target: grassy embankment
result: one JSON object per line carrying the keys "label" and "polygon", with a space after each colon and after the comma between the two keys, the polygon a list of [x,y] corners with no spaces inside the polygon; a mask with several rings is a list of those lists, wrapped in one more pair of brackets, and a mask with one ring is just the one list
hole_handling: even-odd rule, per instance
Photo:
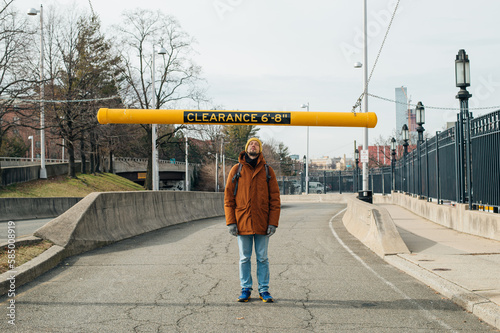
{"label": "grassy embankment", "polygon": [[112,174],[104,173],[95,175],[83,174],[78,174],[76,179],[71,179],[66,176],[59,176],[44,180],[36,180],[28,182],[15,184],[4,187],[0,187],[0,197],[26,197],[30,198],[37,197],[84,197],[93,192],[128,191],[137,191],[144,190],[143,187],[122,177]]}
{"label": "grassy embankment", "polygon": [[[96,175],[78,174],[77,179],[71,179],[65,176],[59,176],[44,180],[36,180],[24,183],[15,184],[5,187],[0,187],[0,198],[13,197],[31,198],[38,197],[84,197],[93,192],[128,191],[137,191],[144,190],[143,187],[117,175],[105,173]],[[49,248],[53,244],[48,241],[44,241],[34,245],[16,247],[16,266],[21,265],[37,256]],[[5,248],[0,249],[0,274],[8,270],[8,255]]]}

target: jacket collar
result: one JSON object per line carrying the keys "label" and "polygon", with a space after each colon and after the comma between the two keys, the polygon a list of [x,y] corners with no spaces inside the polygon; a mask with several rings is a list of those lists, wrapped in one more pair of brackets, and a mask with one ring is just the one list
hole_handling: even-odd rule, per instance
{"label": "jacket collar", "polygon": [[[257,163],[256,168],[260,165],[266,164],[266,162],[263,156],[262,151],[257,158],[258,159]],[[245,164],[249,164],[245,161],[245,151],[241,151],[239,155],[239,163]]]}

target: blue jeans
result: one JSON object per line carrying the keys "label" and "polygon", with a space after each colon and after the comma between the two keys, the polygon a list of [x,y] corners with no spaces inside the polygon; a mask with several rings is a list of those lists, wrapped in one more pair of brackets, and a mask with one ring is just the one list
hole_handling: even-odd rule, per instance
{"label": "blue jeans", "polygon": [[253,243],[255,244],[255,248],[257,263],[257,269],[258,289],[259,293],[268,291],[269,287],[269,271],[268,250],[269,236],[265,235],[259,235],[256,234],[252,235],[238,235],[238,241],[240,261],[239,262],[240,282],[242,288],[252,288],[251,261]]}

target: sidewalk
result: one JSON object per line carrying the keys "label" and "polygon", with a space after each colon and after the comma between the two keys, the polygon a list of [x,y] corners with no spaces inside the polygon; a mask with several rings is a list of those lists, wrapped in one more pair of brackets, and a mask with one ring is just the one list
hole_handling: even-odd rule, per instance
{"label": "sidewalk", "polygon": [[500,328],[500,242],[455,231],[439,225],[417,215],[397,205],[385,204],[377,204],[388,210],[411,254],[402,254],[394,256],[386,256],[384,260],[421,281],[495,327]]}

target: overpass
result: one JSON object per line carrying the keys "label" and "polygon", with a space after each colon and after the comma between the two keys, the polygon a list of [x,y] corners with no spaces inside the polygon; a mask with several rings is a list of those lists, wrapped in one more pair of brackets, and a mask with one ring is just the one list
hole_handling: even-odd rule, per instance
{"label": "overpass", "polygon": [[[172,160],[159,160],[160,187],[161,190],[184,190],[184,186],[186,177],[186,163]],[[112,172],[120,176],[128,179],[141,185],[144,185],[146,175],[148,159],[144,158],[114,157],[113,160],[113,168]],[[195,164],[189,163],[188,167],[189,177],[191,181],[194,177]]]}

